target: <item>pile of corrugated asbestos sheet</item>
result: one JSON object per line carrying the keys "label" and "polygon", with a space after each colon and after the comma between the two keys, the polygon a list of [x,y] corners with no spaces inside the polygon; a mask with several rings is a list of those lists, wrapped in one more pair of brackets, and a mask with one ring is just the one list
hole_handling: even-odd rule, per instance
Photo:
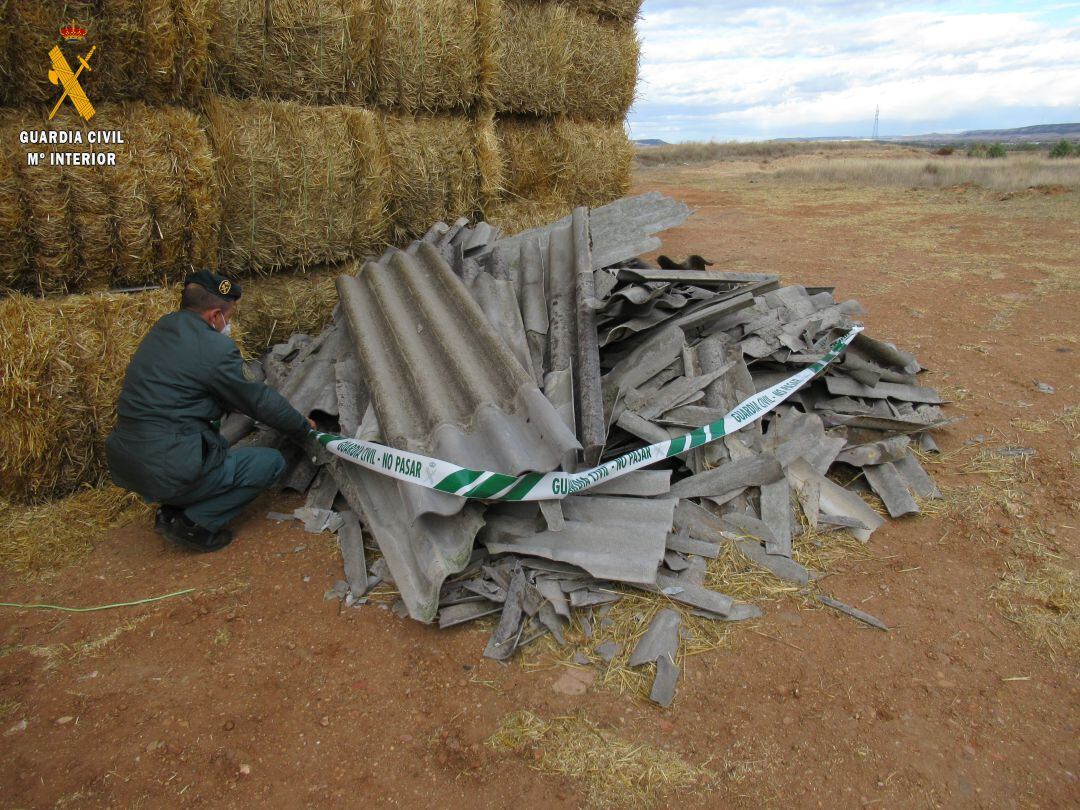
{"label": "pile of corrugated asbestos sheet", "polygon": [[[482,470],[507,473],[574,471],[718,420],[739,402],[815,362],[861,311],[857,302],[835,300],[832,289],[781,285],[776,275],[712,272],[700,257],[654,265],[636,258],[660,247],[655,233],[682,223],[691,212],[682,204],[653,193],[624,200],[506,239],[485,223],[436,224],[422,240],[359,266],[338,281],[340,303],[332,324],[317,337],[297,335],[264,358],[265,378],[326,429]],[[560,641],[570,621],[587,633],[594,616],[630,588],[656,592],[720,622],[759,617],[760,609],[704,587],[707,562],[728,544],[778,577],[806,586],[817,575],[792,558],[792,539],[804,528],[847,530],[864,542],[885,520],[858,492],[870,488],[894,517],[919,512],[919,500],[940,496],[911,449],[935,450],[929,431],[945,423],[938,393],[915,382],[920,366],[912,355],[861,334],[828,371],[762,420],[721,440],[556,502],[487,504],[401,482],[311,449],[297,455],[285,485],[310,494],[296,515],[310,530],[337,530],[346,567],[336,594],[354,605],[381,579],[397,586],[401,612],[445,628],[488,615],[499,616],[484,655],[502,660],[547,632]],[[631,665],[657,664],[653,699],[669,704],[678,672],[679,612],[661,610],[631,657]],[[260,429],[243,442],[281,446],[279,437]],[[368,536],[383,556],[369,568],[363,542]],[[872,624],[876,619],[825,597],[822,601]],[[251,427],[234,420],[226,428],[238,435]]]}

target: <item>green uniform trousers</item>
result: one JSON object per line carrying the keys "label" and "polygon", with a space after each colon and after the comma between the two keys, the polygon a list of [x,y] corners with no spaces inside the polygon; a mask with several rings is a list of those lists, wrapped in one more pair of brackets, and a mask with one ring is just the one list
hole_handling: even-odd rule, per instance
{"label": "green uniform trousers", "polygon": [[275,484],[285,468],[285,459],[278,450],[270,448],[238,448],[229,450],[222,464],[206,472],[192,489],[167,500],[169,505],[183,508],[184,514],[197,525],[213,533],[223,528],[263,491]]}

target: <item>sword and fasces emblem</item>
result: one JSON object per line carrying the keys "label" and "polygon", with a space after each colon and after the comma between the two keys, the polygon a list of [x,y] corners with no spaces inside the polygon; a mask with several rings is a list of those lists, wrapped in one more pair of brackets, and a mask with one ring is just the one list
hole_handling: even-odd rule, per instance
{"label": "sword and fasces emblem", "polygon": [[[49,116],[49,120],[53,119],[64,100],[69,98],[82,118],[88,121],[94,116],[96,111],[79,82],[79,77],[84,70],[91,71],[89,61],[96,49],[94,45],[85,56],[77,56],[79,67],[74,72],[57,44],[51,49],[49,55],[52,66],[47,75],[51,83],[62,87],[63,93],[53,108]],[[86,29],[77,25],[73,19],[70,24],[61,27],[60,32],[66,41],[80,40],[86,35]]]}

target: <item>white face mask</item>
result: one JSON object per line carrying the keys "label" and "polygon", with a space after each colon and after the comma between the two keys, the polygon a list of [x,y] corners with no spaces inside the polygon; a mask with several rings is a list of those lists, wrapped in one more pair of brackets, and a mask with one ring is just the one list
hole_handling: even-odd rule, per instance
{"label": "white face mask", "polygon": [[[226,321],[223,327],[219,331],[223,335],[228,336],[231,334],[232,322],[230,321]],[[224,315],[221,316],[224,322]]]}

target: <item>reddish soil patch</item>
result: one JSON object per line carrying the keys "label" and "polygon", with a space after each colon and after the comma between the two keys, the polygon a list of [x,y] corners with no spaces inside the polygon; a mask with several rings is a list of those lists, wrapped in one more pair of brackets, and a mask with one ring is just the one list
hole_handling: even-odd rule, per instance
{"label": "reddish soil patch", "polygon": [[[1080,697],[1075,660],[1053,660],[1031,644],[988,597],[1010,553],[1006,538],[1021,525],[1042,525],[1064,558],[1076,559],[1075,460],[1060,431],[1022,435],[1036,451],[1020,519],[992,505],[964,521],[922,518],[891,522],[870,543],[879,559],[844,564],[824,585],[834,596],[878,615],[894,629],[880,634],[835,613],[767,602],[765,618],[719,650],[688,660],[676,705],[669,711],[600,690],[575,698],[551,690],[559,670],[531,672],[482,659],[485,633],[474,627],[439,633],[374,606],[345,610],[322,595],[342,573],[333,541],[261,519],[266,509],[291,510],[297,498],[265,498],[251,510],[232,548],[199,558],[169,548],[147,525],[133,525],[103,537],[92,555],[46,584],[0,579],[5,600],[85,605],[132,599],[192,587],[195,593],[143,607],[82,614],[4,610],[0,617],[0,794],[6,807],[253,806],[271,807],[384,805],[469,807],[580,806],[583,794],[573,780],[536,773],[520,756],[497,754],[483,745],[504,714],[524,707],[546,717],[579,709],[627,739],[649,742],[729,772],[720,789],[679,800],[696,805],[1075,807],[1080,795]],[[1000,443],[1017,433],[1010,420],[1050,418],[1076,401],[1076,293],[1037,296],[1032,285],[1046,275],[1026,259],[1080,243],[1075,215],[1047,225],[1037,214],[1007,231],[984,210],[958,206],[955,193],[891,192],[859,202],[819,200],[810,192],[787,208],[753,190],[744,175],[719,172],[712,192],[692,183],[705,172],[650,170],[638,177],[639,190],[658,188],[700,209],[686,226],[664,237],[667,254],[702,253],[725,267],[779,271],[788,282],[832,284],[867,307],[869,333],[914,349],[931,372],[926,383],[968,392],[954,411],[966,418],[938,438],[948,452],[980,433]],[[924,244],[926,224],[900,217],[891,238],[882,240],[899,208],[925,204],[929,220],[953,250],[967,244],[1009,272],[953,278]],[[1012,317],[988,330],[999,296],[1010,294]],[[126,627],[97,651],[76,647]],[[1075,191],[1037,204],[1077,206]],[[876,227],[844,229],[845,218],[859,215]],[[1034,391],[1033,379],[1053,384],[1054,396]]]}

